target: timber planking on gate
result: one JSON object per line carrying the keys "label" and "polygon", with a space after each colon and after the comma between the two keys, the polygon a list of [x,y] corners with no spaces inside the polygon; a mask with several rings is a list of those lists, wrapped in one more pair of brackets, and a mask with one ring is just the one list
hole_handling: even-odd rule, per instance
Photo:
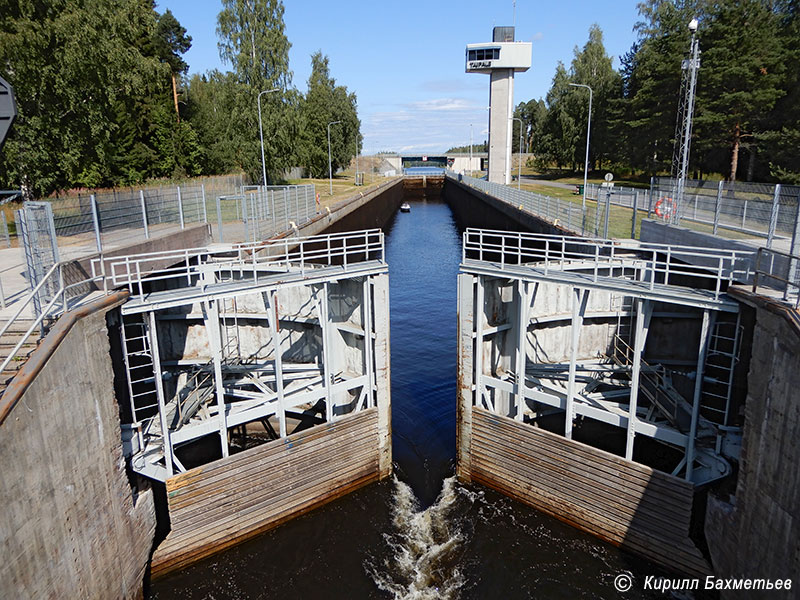
{"label": "timber planking on gate", "polygon": [[166,482],[171,531],[154,552],[151,563],[151,577],[156,578],[249,539],[299,515],[379,479],[379,457],[378,408],[371,408],[329,423],[322,424],[283,439],[276,440],[171,477]]}
{"label": "timber planking on gate", "polygon": [[693,498],[693,486],[686,481],[547,431],[497,415],[479,407],[473,407],[469,471],[471,479],[501,492],[611,543],[641,555],[673,571],[699,576],[711,574],[711,567],[689,537],[689,531]]}

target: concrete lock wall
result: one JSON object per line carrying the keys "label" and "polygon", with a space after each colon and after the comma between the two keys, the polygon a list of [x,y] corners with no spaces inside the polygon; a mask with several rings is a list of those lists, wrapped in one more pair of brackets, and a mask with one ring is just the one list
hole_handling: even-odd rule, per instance
{"label": "concrete lock wall", "polygon": [[[754,307],[756,320],[754,329],[744,417],[744,435],[738,480],[735,490],[721,491],[709,496],[705,528],[710,553],[717,575],[721,577],[782,579],[795,578],[800,571],[800,458],[800,372],[797,361],[800,354],[800,321],[796,311],[737,288],[731,292],[739,299]],[[723,597],[740,597],[741,592],[726,592]]]}
{"label": "concrete lock wall", "polygon": [[[113,387],[113,378],[104,310],[78,320],[57,347],[0,426],[0,462],[3,466],[0,487],[0,535],[3,560],[0,564],[0,598],[139,598],[155,529],[155,515],[152,492],[146,485],[134,491],[127,477],[122,450],[119,415]],[[37,361],[37,354],[48,350],[45,343],[28,360]]]}
{"label": "concrete lock wall", "polygon": [[574,233],[559,225],[555,225],[498,199],[450,178],[446,178],[443,185],[442,196],[453,212],[456,221],[461,228],[476,227],[508,231],[515,231],[561,235],[574,235]]}

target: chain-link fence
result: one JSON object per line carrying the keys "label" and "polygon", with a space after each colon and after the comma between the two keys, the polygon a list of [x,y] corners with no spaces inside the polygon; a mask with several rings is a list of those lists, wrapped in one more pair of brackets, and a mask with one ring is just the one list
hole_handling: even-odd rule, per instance
{"label": "chain-link fence", "polygon": [[98,252],[148,239],[152,236],[160,236],[194,224],[207,222],[209,207],[213,207],[217,196],[238,193],[244,182],[243,174],[193,180],[181,185],[167,186],[157,186],[80,193],[52,200],[55,229],[63,258],[73,258],[93,252]]}
{"label": "chain-link fence", "polygon": [[783,241],[782,245],[787,249],[789,241],[795,237],[798,226],[800,186],[743,182],[717,182],[694,180],[687,180],[680,189],[678,180],[666,178],[653,178],[652,195],[660,209],[667,208],[663,217],[675,224],[708,230],[716,235],[740,237],[744,236],[761,238],[766,241],[766,246],[771,247],[775,241]]}
{"label": "chain-link fence", "polygon": [[447,172],[449,176],[527,212],[561,225],[571,230],[580,230],[582,226],[583,215],[581,206],[574,203],[534,192],[521,190],[501,184],[491,182],[452,172]]}
{"label": "chain-link fence", "polygon": [[646,213],[646,190],[634,190],[629,198],[613,194],[614,188],[601,188],[593,190],[594,199],[588,194],[584,212],[581,198],[577,196],[572,201],[533,192],[450,172],[448,175],[527,212],[543,218],[582,235],[602,237],[635,237],[638,224]]}
{"label": "chain-link fence", "polygon": [[209,216],[209,221],[212,225],[214,239],[220,242],[257,242],[268,238],[280,231],[288,230],[293,226],[297,227],[316,216],[318,207],[314,185],[291,185],[287,186],[243,186],[240,193],[216,198],[213,216]]}

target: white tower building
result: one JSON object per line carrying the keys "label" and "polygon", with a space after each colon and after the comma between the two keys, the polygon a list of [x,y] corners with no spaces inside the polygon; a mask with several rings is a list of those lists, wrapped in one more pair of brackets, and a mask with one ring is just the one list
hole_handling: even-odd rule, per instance
{"label": "white tower building", "polygon": [[493,27],[493,42],[489,43],[468,44],[466,48],[466,73],[488,73],[490,77],[490,99],[488,177],[489,182],[509,184],[511,180],[512,161],[513,101],[513,89],[514,73],[527,71],[531,67],[532,44],[528,42],[514,42],[514,27]]}

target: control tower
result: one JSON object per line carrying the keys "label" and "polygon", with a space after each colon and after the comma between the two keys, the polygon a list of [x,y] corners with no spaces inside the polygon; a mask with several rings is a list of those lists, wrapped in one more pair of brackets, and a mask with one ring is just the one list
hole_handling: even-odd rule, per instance
{"label": "control tower", "polygon": [[468,44],[466,48],[466,73],[485,73],[490,75],[489,155],[488,179],[491,182],[509,184],[511,180],[513,115],[513,84],[515,72],[525,72],[531,67],[532,44],[528,42],[514,42],[514,27],[493,27],[493,42]]}

